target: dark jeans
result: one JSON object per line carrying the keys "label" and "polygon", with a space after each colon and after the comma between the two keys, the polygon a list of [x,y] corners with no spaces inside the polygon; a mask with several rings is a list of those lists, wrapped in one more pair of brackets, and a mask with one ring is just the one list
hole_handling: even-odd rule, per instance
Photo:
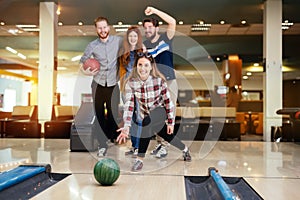
{"label": "dark jeans", "polygon": [[156,133],[169,143],[181,150],[184,150],[185,146],[182,142],[176,135],[175,133],[171,134],[167,134],[167,126],[165,122],[167,115],[166,117],[166,112],[165,108],[161,107],[159,107],[150,112],[150,115],[145,117],[142,122],[142,130],[139,147],[138,152],[138,156],[140,157],[144,157],[149,145],[151,139],[154,135]]}
{"label": "dark jeans", "polygon": [[[92,91],[95,113],[96,116],[93,127],[93,132],[98,141],[100,147],[107,147],[106,143],[108,139],[112,141],[112,140],[116,139],[119,134],[116,130],[118,129],[117,121],[119,116],[118,108],[119,104],[120,97],[120,93],[118,85],[112,86],[113,87],[102,86],[93,81],[92,86]],[[106,110],[108,112],[105,112],[105,108]]]}
{"label": "dark jeans", "polygon": [[136,148],[137,150],[139,147],[140,140],[142,128],[142,121],[137,119],[137,113],[135,112],[134,111],[132,121],[130,129],[130,133],[131,137],[132,147]]}

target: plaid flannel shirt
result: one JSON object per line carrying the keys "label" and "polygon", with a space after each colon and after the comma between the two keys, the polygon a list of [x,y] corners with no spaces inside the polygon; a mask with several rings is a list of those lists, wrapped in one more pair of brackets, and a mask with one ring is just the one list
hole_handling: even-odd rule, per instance
{"label": "plaid flannel shirt", "polygon": [[139,103],[139,114],[141,119],[142,119],[157,107],[165,107],[167,115],[167,125],[175,125],[175,119],[174,112],[175,107],[170,98],[170,94],[168,90],[166,82],[161,79],[161,78],[149,76],[146,81],[142,81],[138,78],[131,78],[127,83],[125,87],[125,95],[126,93],[125,101],[123,118],[124,122],[124,126],[131,126],[131,122],[134,109],[134,95]]}

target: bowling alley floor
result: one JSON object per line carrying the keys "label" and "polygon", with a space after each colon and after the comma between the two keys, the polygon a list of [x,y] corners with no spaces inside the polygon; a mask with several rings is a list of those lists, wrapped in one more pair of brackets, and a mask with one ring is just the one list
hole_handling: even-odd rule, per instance
{"label": "bowling alley floor", "polygon": [[[33,197],[32,199],[38,200],[55,199],[68,199],[72,200],[81,199],[85,200],[92,199],[120,199],[124,200],[145,199],[161,199],[182,200],[186,199],[184,176],[208,176],[208,167],[214,167],[218,169],[220,175],[226,177],[243,177],[246,182],[264,199],[275,199],[277,200],[298,199],[300,195],[299,184],[300,186],[300,145],[295,143],[282,143],[254,141],[183,141],[189,145],[192,153],[192,162],[184,162],[181,156],[181,152],[171,146],[167,157],[163,159],[158,159],[147,153],[144,163],[144,167],[141,172],[135,173],[130,171],[131,166],[134,159],[129,156],[125,156],[124,152],[128,150],[128,145],[118,145],[110,144],[108,151],[107,157],[112,158],[119,163],[121,170],[121,174],[118,180],[111,186],[101,186],[95,180],[93,174],[93,167],[97,161],[96,152],[70,152],[70,141],[66,139],[10,139],[0,138],[0,170],[1,172],[14,168],[23,163],[45,163],[50,164],[54,173],[68,173],[73,174]],[[150,150],[155,144],[154,139],[150,144]]]}

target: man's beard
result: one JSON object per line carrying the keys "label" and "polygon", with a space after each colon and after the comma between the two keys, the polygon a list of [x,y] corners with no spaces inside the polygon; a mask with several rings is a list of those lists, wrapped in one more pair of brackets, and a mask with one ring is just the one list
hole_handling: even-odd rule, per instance
{"label": "man's beard", "polygon": [[151,41],[152,40],[155,38],[157,33],[156,32],[150,36],[147,36],[147,34],[146,34],[146,38]]}
{"label": "man's beard", "polygon": [[100,39],[105,39],[109,36],[109,32],[108,32],[104,35],[106,36],[101,36],[101,34],[97,33]]}

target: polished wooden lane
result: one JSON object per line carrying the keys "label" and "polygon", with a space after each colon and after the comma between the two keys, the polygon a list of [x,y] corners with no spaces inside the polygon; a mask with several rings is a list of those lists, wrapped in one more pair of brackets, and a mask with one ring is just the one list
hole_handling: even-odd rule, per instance
{"label": "polished wooden lane", "polygon": [[[0,170],[3,171],[16,167],[18,164],[26,162],[41,163],[49,163],[52,167],[52,171],[56,173],[73,173],[68,177],[34,197],[33,199],[100,199],[144,199],[185,199],[184,176],[208,176],[208,167],[216,167],[222,176],[237,177],[242,177],[265,199],[297,199],[300,195],[298,187],[300,183],[300,145],[292,143],[252,142],[224,141],[220,142],[208,141],[183,141],[190,145],[193,160],[189,164],[181,160],[181,152],[171,147],[169,149],[169,154],[164,160],[157,159],[147,154],[145,161],[143,170],[138,173],[129,172],[134,158],[123,155],[129,146],[123,145],[112,145],[109,149],[107,157],[115,159],[120,165],[122,171],[120,177],[113,186],[107,187],[100,186],[95,180],[93,176],[93,167],[97,161],[96,152],[70,152],[69,147],[69,140],[65,139],[0,139]],[[155,145],[153,140],[151,147]]]}

